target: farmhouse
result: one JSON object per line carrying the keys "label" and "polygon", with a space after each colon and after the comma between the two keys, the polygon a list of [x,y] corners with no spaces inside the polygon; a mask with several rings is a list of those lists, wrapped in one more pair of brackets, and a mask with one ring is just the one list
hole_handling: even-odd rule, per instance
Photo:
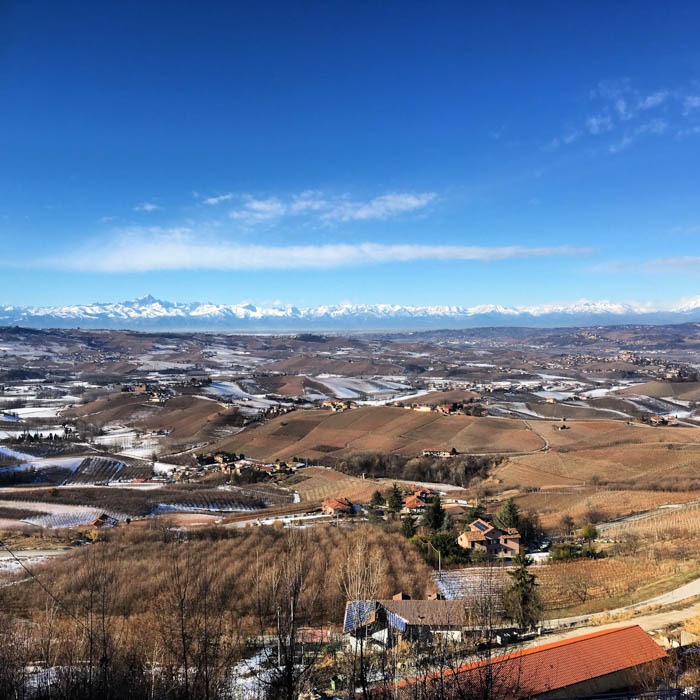
{"label": "farmhouse", "polygon": [[447,458],[452,456],[450,450],[434,449],[424,449],[422,452],[422,456],[426,457],[441,458]]}
{"label": "farmhouse", "polygon": [[482,519],[477,519],[470,523],[469,528],[458,537],[458,543],[461,547],[470,551],[481,551],[489,558],[512,558],[520,552],[520,535],[517,530],[512,528],[500,529]]}
{"label": "farmhouse", "polygon": [[679,424],[678,418],[667,415],[652,415],[649,419],[649,423],[653,426],[670,426],[677,427]]}
{"label": "farmhouse", "polygon": [[423,512],[427,506],[427,502],[414,493],[406,497],[405,497],[403,502],[404,506],[401,512],[408,514],[413,514]]}
{"label": "farmhouse", "polygon": [[473,616],[465,600],[413,600],[399,593],[390,600],[363,600],[347,601],[343,629],[352,645],[362,640],[383,647],[392,647],[401,641],[414,641],[432,642],[438,639],[447,639],[458,642],[462,640],[463,635],[473,626]]}
{"label": "farmhouse", "polygon": [[[452,692],[459,698],[468,688],[469,694],[465,697],[507,697],[516,700],[531,698],[546,700],[588,697],[609,692],[638,689],[642,685],[645,673],[667,657],[666,652],[637,625],[607,629],[576,637],[533,647],[483,661],[469,664],[421,679],[406,679],[391,689],[391,698],[415,697],[419,684],[424,684],[427,698],[432,692],[437,696]],[[376,698],[388,697],[385,688],[377,688],[371,695]]]}
{"label": "farmhouse", "polygon": [[402,513],[411,514],[422,513],[432,499],[436,494],[431,490],[425,487],[418,485],[412,485],[410,488],[410,494],[403,499],[403,506]]}
{"label": "farmhouse", "polygon": [[336,498],[332,497],[327,497],[322,503],[322,512],[328,515],[351,514],[354,510],[354,506],[350,500],[344,497],[340,497]]}

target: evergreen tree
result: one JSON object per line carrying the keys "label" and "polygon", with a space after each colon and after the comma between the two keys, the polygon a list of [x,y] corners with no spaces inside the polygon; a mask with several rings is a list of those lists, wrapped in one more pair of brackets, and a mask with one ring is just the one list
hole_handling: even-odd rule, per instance
{"label": "evergreen tree", "polygon": [[401,492],[397,484],[394,483],[390,491],[386,500],[387,511],[390,513],[396,513],[400,512],[403,506],[403,500]]}
{"label": "evergreen tree", "polygon": [[486,510],[484,504],[479,503],[474,506],[469,507],[465,515],[465,529],[469,530],[469,524],[475,520],[485,518],[486,514]]}
{"label": "evergreen tree", "polygon": [[440,529],[445,532],[451,532],[454,528],[454,521],[452,515],[449,513],[445,513],[444,515],[442,524]]}
{"label": "evergreen tree", "polygon": [[422,517],[422,524],[427,528],[434,532],[439,530],[443,523],[445,517],[445,513],[442,507],[439,495],[436,495],[426,509]]}
{"label": "evergreen tree", "polygon": [[371,497],[370,504],[375,507],[379,507],[384,505],[384,498],[380,491],[376,490]]}
{"label": "evergreen tree", "polygon": [[543,531],[539,515],[535,510],[529,510],[524,514],[520,515],[520,523],[518,529],[521,536],[521,542],[526,545],[536,544],[540,542],[543,536]]}
{"label": "evergreen tree", "polygon": [[402,535],[408,539],[412,538],[416,533],[416,528],[413,516],[409,515],[405,515],[401,520],[401,531]]}
{"label": "evergreen tree", "polygon": [[528,569],[533,562],[525,553],[519,553],[513,560],[513,569],[507,572],[511,580],[511,586],[504,594],[504,605],[507,616],[522,630],[533,629],[539,622],[542,615],[542,602],[537,587],[536,576]]}
{"label": "evergreen tree", "polygon": [[499,528],[504,529],[513,528],[518,530],[520,523],[520,510],[511,497],[504,502],[495,518],[495,523]]}

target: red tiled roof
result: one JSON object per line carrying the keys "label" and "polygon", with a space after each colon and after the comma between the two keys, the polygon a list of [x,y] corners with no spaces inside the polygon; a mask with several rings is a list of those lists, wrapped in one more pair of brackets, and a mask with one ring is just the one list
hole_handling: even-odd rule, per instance
{"label": "red tiled roof", "polygon": [[417,496],[413,495],[405,498],[404,501],[404,506],[409,509],[426,508],[426,503],[421,499]]}
{"label": "red tiled roof", "polygon": [[[665,658],[667,653],[636,624],[620,628],[607,629],[580,636],[530,648],[507,655],[493,658],[490,663],[490,679],[497,679],[498,685],[512,694],[512,698],[525,698],[564,688]],[[442,675],[452,676],[450,682],[457,686],[477,686],[488,662],[476,662]],[[417,682],[409,679],[401,682],[398,686],[408,688]]]}
{"label": "red tiled roof", "polygon": [[353,508],[353,504],[345,497],[340,497],[336,498],[332,497],[328,497],[322,502],[322,506],[326,508],[330,508],[334,510],[347,511],[351,511]]}

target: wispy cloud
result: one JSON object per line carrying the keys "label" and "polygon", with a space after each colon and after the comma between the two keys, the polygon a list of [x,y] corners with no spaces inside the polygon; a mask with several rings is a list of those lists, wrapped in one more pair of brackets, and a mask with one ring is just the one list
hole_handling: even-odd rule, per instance
{"label": "wispy cloud", "polygon": [[241,195],[241,205],[229,212],[229,217],[247,225],[266,223],[288,217],[309,217],[320,222],[338,222],[384,220],[423,209],[437,198],[436,193],[430,192],[415,193],[405,192],[393,192],[384,194],[365,200],[354,199],[347,195],[327,195],[320,191],[310,190],[289,196],[260,198],[249,195]]}
{"label": "wispy cloud", "polygon": [[690,225],[680,226],[676,226],[670,229],[670,233],[677,234],[693,234],[700,233],[700,224],[692,224]]}
{"label": "wispy cloud", "polygon": [[663,119],[655,119],[645,123],[626,133],[620,141],[609,146],[609,151],[614,154],[626,149],[631,145],[641,136],[645,134],[662,134],[668,129],[668,125]]}
{"label": "wispy cloud", "polygon": [[679,272],[685,271],[690,272],[695,272],[700,271],[700,256],[694,256],[673,256],[654,258],[643,260],[638,260],[608,261],[593,268],[599,271],[610,272],[624,271],[647,272],[652,273],[659,272],[670,272],[674,271]]}
{"label": "wispy cloud", "polygon": [[586,130],[593,135],[598,135],[612,130],[613,124],[611,117],[605,114],[588,117],[586,121]]}
{"label": "wispy cloud", "polygon": [[162,210],[162,207],[153,202],[142,202],[134,207],[134,211],[139,212],[152,212]]}
{"label": "wispy cloud", "polygon": [[683,102],[684,114],[690,114],[692,111],[700,108],[700,95],[689,95],[684,98]]}
{"label": "wispy cloud", "polygon": [[[591,113],[581,118],[578,128],[568,127],[563,136],[556,136],[544,149],[551,150],[571,144],[582,134],[592,139],[603,140],[609,153],[616,154],[627,149],[645,135],[672,133],[678,137],[689,136],[700,132],[700,124],[694,123],[694,112],[700,111],[700,95],[695,94],[696,86],[675,89],[663,88],[645,92],[634,87],[628,79],[612,81],[602,81],[589,93]],[[576,133],[574,139],[569,136]]]}
{"label": "wispy cloud", "polygon": [[228,270],[322,269],[379,264],[435,260],[488,262],[516,258],[578,256],[593,253],[592,249],[567,246],[543,247],[515,246],[473,246],[390,244],[363,242],[320,245],[299,245],[281,246],[253,245],[199,238],[189,229],[164,229],[153,227],[128,229],[120,232],[109,242],[96,242],[79,250],[38,261],[39,266],[90,272],[118,273],[193,269]]}
{"label": "wispy cloud", "polygon": [[435,193],[422,193],[418,194],[400,193],[385,194],[364,202],[358,201],[341,201],[333,204],[330,209],[323,214],[322,219],[340,221],[384,220],[403,213],[410,212],[423,208],[435,199]]}
{"label": "wispy cloud", "polygon": [[250,196],[246,196],[245,201],[242,207],[230,212],[229,216],[246,224],[252,224],[264,222],[281,218],[287,213],[288,209],[287,205],[279,199],[275,197],[264,199],[258,199]]}
{"label": "wispy cloud", "polygon": [[700,256],[673,256],[669,257],[652,259],[643,262],[642,265],[645,269],[652,270],[677,270],[682,269],[692,271],[696,271],[700,270]]}
{"label": "wispy cloud", "polygon": [[229,192],[224,194],[213,196],[207,197],[202,200],[205,205],[214,206],[233,199],[235,195]]}
{"label": "wispy cloud", "polygon": [[645,111],[659,106],[665,102],[670,97],[670,92],[666,90],[660,90],[639,99],[637,104],[638,110]]}

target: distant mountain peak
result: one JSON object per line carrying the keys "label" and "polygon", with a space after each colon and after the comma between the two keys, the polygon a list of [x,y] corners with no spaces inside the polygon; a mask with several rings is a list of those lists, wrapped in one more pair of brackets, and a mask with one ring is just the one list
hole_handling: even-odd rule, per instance
{"label": "distant mountain peak", "polygon": [[186,303],[162,301],[149,294],[130,301],[54,307],[36,307],[0,306],[0,325],[15,325],[46,328],[53,327],[128,328],[147,330],[191,330],[292,331],[320,329],[325,330],[409,330],[495,326],[539,326],[544,327],[594,325],[650,324],[700,322],[700,297],[687,298],[674,305],[662,307],[644,303],[624,303],[601,300],[582,299],[569,303],[551,303],[534,306],[509,307],[490,304],[471,306],[440,305],[422,306],[391,304],[333,304],[301,308],[289,305],[257,306],[253,303],[223,304],[195,302]]}

